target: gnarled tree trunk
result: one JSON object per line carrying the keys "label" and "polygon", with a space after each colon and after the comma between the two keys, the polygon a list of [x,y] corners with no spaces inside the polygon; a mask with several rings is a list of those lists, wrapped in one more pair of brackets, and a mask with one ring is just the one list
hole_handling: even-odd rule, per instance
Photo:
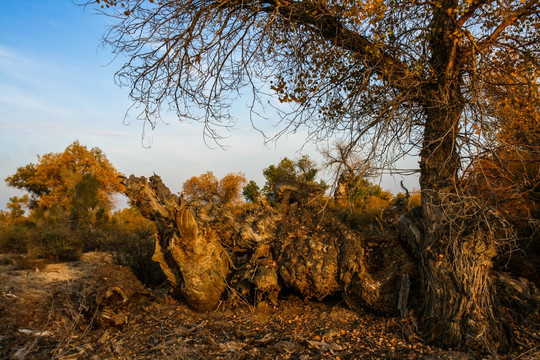
{"label": "gnarled tree trunk", "polygon": [[[158,262],[166,275],[175,298],[184,298],[193,309],[202,311],[214,309],[228,285],[235,295],[250,298],[250,302],[264,299],[275,300],[282,287],[296,290],[308,298],[321,298],[341,293],[352,307],[366,307],[381,313],[397,313],[400,291],[400,279],[414,272],[413,264],[395,236],[373,239],[367,237],[346,227],[331,212],[323,213],[320,207],[313,207],[309,204],[290,206],[282,204],[282,213],[264,205],[235,214],[225,206],[213,204],[194,204],[189,206],[182,202],[165,187],[157,175],[148,180],[132,176],[122,182],[127,187],[125,192],[140,210],[142,215],[154,222],[157,229],[154,260]],[[234,264],[234,273],[230,271],[229,263]],[[367,259],[372,254],[377,261]]]}
{"label": "gnarled tree trunk", "polygon": [[170,284],[173,293],[184,298],[189,305],[195,309],[203,311],[212,309],[216,307],[226,287],[226,279],[230,272],[230,260],[228,254],[217,239],[211,234],[200,231],[199,227],[189,206],[181,202],[177,196],[171,193],[158,176],[154,175],[148,180],[144,177],[136,177],[132,175],[123,181],[126,188],[125,193],[141,211],[142,215],[154,222],[157,228],[156,241],[156,247],[153,259],[160,264]]}
{"label": "gnarled tree trunk", "polygon": [[494,240],[483,228],[481,221],[466,211],[467,205],[461,197],[457,188],[457,175],[460,165],[457,151],[459,138],[459,121],[463,111],[463,101],[461,92],[462,70],[456,55],[458,45],[452,35],[455,25],[444,9],[454,8],[454,0],[445,0],[432,21],[438,27],[432,31],[437,33],[430,42],[432,53],[431,65],[435,72],[432,81],[423,87],[425,123],[423,145],[421,153],[421,177],[423,229],[414,228],[413,223],[408,223],[410,245],[418,261],[421,280],[425,294],[422,324],[425,336],[439,345],[450,347],[488,348],[505,344],[501,325],[496,316],[497,308],[494,287],[491,280],[492,260],[495,255]]}
{"label": "gnarled tree trunk", "polygon": [[425,337],[440,346],[476,348],[493,351],[507,344],[497,313],[496,293],[491,279],[492,260],[496,254],[493,235],[489,232],[483,219],[467,209],[469,205],[459,192],[457,179],[460,166],[460,157],[458,153],[459,123],[464,110],[464,100],[461,93],[464,69],[463,60],[459,54],[459,42],[454,35],[459,28],[451,10],[457,7],[457,0],[443,0],[435,7],[431,25],[433,33],[428,44],[431,53],[430,66],[433,72],[430,79],[422,88],[422,102],[425,118],[423,144],[421,152],[421,171],[420,184],[422,192],[421,220],[416,222],[404,216],[400,221],[400,228],[404,232],[418,263],[420,279],[424,292],[422,327]]}

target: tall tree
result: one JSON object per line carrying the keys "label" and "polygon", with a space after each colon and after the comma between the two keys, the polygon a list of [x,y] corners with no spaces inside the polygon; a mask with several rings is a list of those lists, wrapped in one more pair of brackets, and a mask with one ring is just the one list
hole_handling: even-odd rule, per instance
{"label": "tall tree", "polygon": [[[265,107],[272,90],[283,104],[275,110],[281,111],[285,131],[305,126],[313,139],[324,139],[336,135],[365,152],[365,158],[386,163],[416,150],[420,156],[423,227],[410,242],[417,256],[425,293],[422,325],[426,336],[441,345],[490,347],[503,343],[503,333],[496,309],[495,293],[489,276],[494,249],[494,235],[489,224],[499,220],[490,218],[494,214],[482,209],[470,210],[459,187],[460,169],[486,145],[484,132],[495,120],[483,105],[496,88],[498,94],[524,86],[538,88],[540,69],[539,22],[540,6],[538,0],[452,0],[418,1],[369,0],[361,2],[334,0],[184,0],[125,0],[96,0],[104,8],[112,8],[120,21],[109,32],[106,40],[116,53],[127,53],[131,58],[117,74],[120,83],[131,85],[131,97],[143,107],[142,116],[152,122],[159,119],[161,109],[173,108],[181,118],[194,118],[204,122],[206,135],[217,137],[216,126],[229,126],[229,107],[242,87],[252,88],[254,115],[261,113],[257,104]],[[501,75],[510,77],[512,81],[495,81]],[[528,71],[532,76],[519,76]]]}

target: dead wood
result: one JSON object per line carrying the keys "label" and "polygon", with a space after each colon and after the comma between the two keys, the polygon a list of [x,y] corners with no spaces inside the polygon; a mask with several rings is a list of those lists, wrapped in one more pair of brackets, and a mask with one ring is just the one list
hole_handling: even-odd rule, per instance
{"label": "dead wood", "polygon": [[336,293],[340,290],[339,273],[339,246],[345,230],[329,213],[319,213],[315,208],[305,207],[298,210],[289,212],[283,219],[278,226],[273,246],[273,250],[278,264],[278,270],[284,286],[295,290],[307,297],[321,299]]}
{"label": "dead wood", "polygon": [[509,308],[514,319],[526,320],[530,316],[538,312],[540,305],[540,292],[532,282],[524,278],[520,277],[518,278],[510,276],[509,274],[497,272],[494,276],[494,280],[498,296],[501,302]]}
{"label": "dead wood", "polygon": [[201,226],[196,220],[191,207],[183,202],[163,184],[160,177],[155,175],[148,180],[144,177],[136,177],[132,175],[123,181],[126,188],[125,193],[136,205],[144,216],[154,222],[157,228],[155,253],[153,259],[159,263],[171,285],[172,293],[179,297],[183,297],[188,304],[195,309],[203,311],[212,309],[216,307],[226,286],[226,280],[230,272],[230,260],[228,254],[212,232]]}
{"label": "dead wood", "polygon": [[402,316],[406,316],[409,299],[409,295],[411,283],[409,279],[417,277],[416,264],[398,240],[397,234],[384,233],[379,235],[366,236],[363,245],[364,249],[362,255],[357,244],[351,239],[343,242],[341,271],[345,297],[349,305],[353,308],[367,308],[380,314],[396,314],[400,312]]}
{"label": "dead wood", "polygon": [[[266,299],[275,303],[282,288],[293,289],[308,298],[322,299],[329,296],[341,294],[351,308],[367,308],[379,313],[407,315],[411,292],[416,283],[418,270],[449,292],[462,291],[470,298],[479,297],[475,301],[495,303],[498,299],[482,297],[482,286],[493,286],[493,281],[485,278],[491,276],[491,259],[495,250],[481,230],[464,235],[454,244],[453,255],[448,256],[434,248],[426,248],[425,227],[421,209],[417,208],[401,216],[397,224],[401,238],[407,246],[407,252],[393,226],[382,234],[367,236],[352,230],[339,221],[333,214],[305,201],[283,204],[277,209],[264,205],[256,205],[235,211],[225,205],[192,203],[188,204],[169,191],[158,176],[154,175],[149,180],[132,176],[124,181],[127,194],[140,209],[142,214],[156,224],[157,232],[154,260],[158,262],[169,280],[173,295],[184,299],[194,310],[205,311],[215,308],[227,289],[251,303]],[[522,286],[500,277],[499,287],[523,300],[519,306],[526,312],[533,308],[534,302]],[[439,301],[448,313],[453,313],[457,321],[475,309],[461,307],[456,303]],[[482,331],[481,314],[464,325],[472,335]],[[461,334],[461,329],[449,330]],[[415,261],[409,254],[416,256]]]}
{"label": "dead wood", "polygon": [[[321,207],[296,198],[293,204],[282,202],[277,209],[263,205],[256,205],[235,212],[226,206],[209,203],[183,203],[165,187],[157,175],[148,180],[132,176],[124,181],[126,193],[139,208],[144,216],[155,222],[157,230],[155,260],[159,262],[168,279],[175,296],[184,298],[191,307],[198,310],[214,309],[226,288],[250,303],[266,299],[275,304],[281,288],[293,289],[307,298],[322,299],[329,296],[341,294],[352,308],[366,307],[380,313],[398,313],[398,303],[402,312],[407,308],[409,289],[402,286],[402,279],[415,276],[414,265],[395,235],[383,235],[368,237],[350,229],[329,211],[322,211]],[[297,191],[294,195],[309,199],[310,194]],[[283,193],[289,193],[295,189],[284,188]]]}
{"label": "dead wood", "polygon": [[93,267],[91,271],[85,272],[83,276],[74,281],[60,284],[55,290],[51,300],[62,308],[63,317],[68,319],[82,329],[99,324],[124,325],[128,320],[123,311],[124,307],[135,302],[142,297],[152,297],[151,292],[142,285],[129,268],[111,264],[101,264]]}
{"label": "dead wood", "polygon": [[297,203],[303,205],[311,199],[324,194],[324,190],[321,186],[314,184],[309,184],[296,180],[283,180],[273,185],[272,201],[279,202],[285,206],[290,204]]}

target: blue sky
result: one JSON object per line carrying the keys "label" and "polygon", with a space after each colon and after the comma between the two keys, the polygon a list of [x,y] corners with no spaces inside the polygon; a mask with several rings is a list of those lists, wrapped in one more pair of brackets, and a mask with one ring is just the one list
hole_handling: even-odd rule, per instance
{"label": "blue sky", "polygon": [[[122,64],[122,59],[115,59],[109,51],[100,47],[101,36],[108,28],[109,19],[94,14],[92,9],[74,5],[71,0],[0,0],[0,209],[4,209],[10,196],[21,195],[20,191],[7,186],[3,180],[21,166],[37,161],[37,154],[62,151],[75,140],[86,146],[101,148],[116,168],[126,175],[149,176],[155,171],[174,192],[179,191],[183,182],[190,177],[212,170],[216,176],[221,177],[229,172],[243,171],[247,177],[263,185],[262,169],[286,156],[293,159],[305,153],[316,159],[320,159],[311,145],[306,146],[299,152],[305,142],[303,134],[290,135],[265,147],[262,136],[249,125],[247,107],[240,103],[235,106],[235,115],[239,120],[237,127],[225,141],[228,150],[208,148],[203,141],[201,124],[180,123],[173,115],[167,116],[167,124],[159,124],[155,130],[143,129],[143,123],[131,117],[124,121],[125,112],[131,104],[128,98],[128,89],[115,86],[113,74]],[[395,190],[400,178],[385,177],[380,184],[385,188]],[[407,179],[408,187],[418,187],[416,179]]]}

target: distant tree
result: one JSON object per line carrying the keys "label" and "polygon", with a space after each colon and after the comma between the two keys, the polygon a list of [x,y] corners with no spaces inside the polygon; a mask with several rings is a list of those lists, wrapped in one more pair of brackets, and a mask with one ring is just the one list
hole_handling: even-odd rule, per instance
{"label": "distant tree", "polygon": [[374,184],[370,181],[358,175],[351,183],[350,193],[350,197],[353,202],[356,206],[361,206],[369,197],[375,197],[387,201],[391,200],[392,194],[387,191],[385,191],[378,185]]}
{"label": "distant tree", "polygon": [[25,226],[32,232],[25,244],[29,255],[55,260],[76,260],[82,251],[98,248],[102,243],[104,232],[99,227],[108,220],[108,216],[113,206],[113,196],[123,190],[118,172],[108,160],[103,152],[98,148],[89,149],[75,141],[61,153],[48,153],[38,157],[38,161],[17,169],[16,173],[4,179],[9,185],[28,191],[31,198],[29,202],[30,213]]}
{"label": "distant tree", "polygon": [[6,205],[7,211],[0,210],[0,252],[5,253],[22,253],[26,252],[26,246],[29,241],[35,237],[32,231],[32,224],[25,216],[25,208],[28,208],[29,195],[24,195],[20,197],[15,196],[10,198],[8,203]]}
{"label": "distant tree", "polygon": [[187,200],[194,201],[199,201],[204,203],[211,202],[218,202],[218,188],[219,184],[218,180],[211,171],[209,171],[199,176],[194,176],[184,182],[183,187],[182,193]]}
{"label": "distant tree", "polygon": [[218,191],[218,195],[219,201],[223,204],[237,204],[242,202],[242,197],[241,192],[246,183],[246,178],[244,174],[240,172],[235,173],[230,173],[224,176],[219,182]]}
{"label": "distant tree", "polygon": [[118,177],[119,173],[108,160],[103,152],[98,148],[89,149],[75,141],[61,153],[49,153],[39,156],[36,164],[32,163],[17,169],[16,173],[5,179],[8,185],[28,191],[31,196],[31,207],[39,207],[43,209],[49,209],[53,204],[57,204],[64,210],[75,208],[79,211],[83,205],[93,209],[99,207],[108,211],[112,207],[114,194],[121,192],[123,188]]}
{"label": "distant tree", "polygon": [[328,186],[325,182],[321,180],[317,183],[316,179],[319,169],[315,163],[310,159],[308,155],[303,155],[302,157],[294,161],[289,159],[286,157],[282,159],[278,165],[271,165],[263,170],[263,174],[266,179],[266,183],[262,190],[265,195],[272,194],[275,184],[286,181],[297,181],[311,185],[317,185],[324,189],[328,188]]}
{"label": "distant tree", "polygon": [[261,195],[260,187],[257,185],[255,181],[251,180],[250,180],[246,186],[243,189],[242,193],[246,201],[250,202],[255,203]]}
{"label": "distant tree", "polygon": [[6,207],[9,211],[9,214],[12,219],[16,219],[22,217],[25,213],[25,207],[28,207],[29,203],[29,199],[28,195],[24,195],[21,197],[16,197],[18,196],[10,197],[9,201],[6,205]]}
{"label": "distant tree", "polygon": [[263,170],[263,174],[266,180],[265,186],[263,188],[263,192],[266,194],[271,193],[274,185],[280,181],[293,180],[297,180],[297,170],[293,161],[285,157],[280,161],[278,165],[271,165]]}
{"label": "distant tree", "polygon": [[230,173],[226,175],[220,180],[217,179],[211,171],[209,171],[197,177],[195,176],[184,182],[182,192],[186,199],[193,201],[199,201],[203,203],[207,203],[211,202],[223,204],[236,204],[241,201],[241,191],[246,182],[246,179],[244,174],[240,172],[236,173]]}

